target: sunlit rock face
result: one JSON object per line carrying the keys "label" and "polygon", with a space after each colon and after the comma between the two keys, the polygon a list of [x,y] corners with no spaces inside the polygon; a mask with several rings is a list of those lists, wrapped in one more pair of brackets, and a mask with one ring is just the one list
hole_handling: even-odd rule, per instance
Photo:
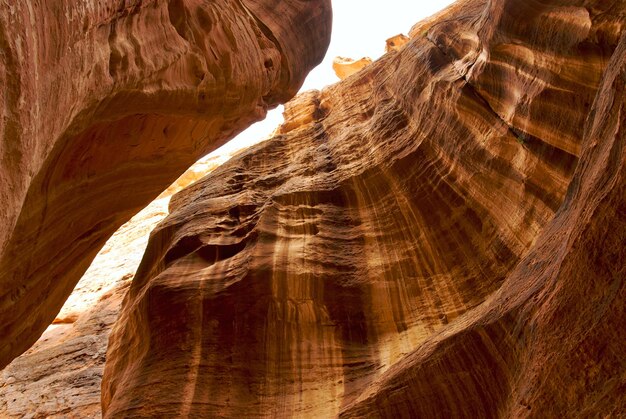
{"label": "sunlit rock face", "polygon": [[342,80],[356,73],[368,65],[372,63],[372,59],[368,57],[364,57],[357,60],[349,58],[339,56],[334,58],[332,66],[335,73],[340,80]]}
{"label": "sunlit rock face", "polygon": [[388,52],[394,51],[398,51],[408,42],[410,38],[403,34],[398,34],[386,40],[385,51]]}
{"label": "sunlit rock face", "polygon": [[[109,281],[118,284],[99,294],[99,299],[77,316],[73,323],[58,323],[49,327],[32,347],[0,371],[0,418],[75,418],[88,419],[101,418],[100,387],[106,352],[109,332],[117,317],[122,299],[129,285],[132,275],[118,277],[116,271],[108,275]],[[86,278],[99,280],[87,273]]]}
{"label": "sunlit rock face", "polygon": [[267,109],[289,99],[299,88],[307,72],[322,59],[330,38],[331,17],[330,0],[283,2],[275,0],[151,0],[64,1],[12,1],[0,7],[0,202],[0,337],[0,368],[29,347],[51,322],[101,246],[116,229],[147,204],[199,158],[265,115]]}
{"label": "sunlit rock face", "polygon": [[624,68],[626,41],[619,38],[626,20],[622,1],[570,2],[472,1],[461,2],[415,28],[408,43],[335,86],[303,94],[286,106],[285,123],[274,138],[245,152],[172,198],[169,217],[154,231],[111,336],[103,381],[103,409],[107,417],[422,417],[617,416],[626,414],[626,373],[622,332],[626,322],[624,272],[625,205]]}
{"label": "sunlit rock face", "polygon": [[196,163],[151,203],[115,232],[98,254],[69,297],[51,325],[30,349],[15,359],[0,372],[0,418],[50,417],[101,418],[100,398],[100,387],[109,333],[118,315],[123,297],[143,256],[150,232],[168,213],[168,205],[171,195],[212,171],[231,156],[225,154],[218,154],[202,159]]}

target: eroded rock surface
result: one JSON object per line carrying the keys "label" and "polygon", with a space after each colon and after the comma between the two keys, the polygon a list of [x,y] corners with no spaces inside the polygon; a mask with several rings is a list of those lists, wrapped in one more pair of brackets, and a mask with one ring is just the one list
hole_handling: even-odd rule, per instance
{"label": "eroded rock surface", "polygon": [[101,406],[100,387],[110,329],[117,318],[123,297],[128,288],[132,275],[118,277],[111,273],[109,279],[117,284],[100,295],[100,299],[78,315],[73,323],[60,323],[50,326],[31,348],[11,363],[0,372],[0,418],[75,418],[88,419],[101,417]]}
{"label": "eroded rock surface", "polygon": [[403,34],[398,34],[386,40],[385,50],[387,53],[393,51],[398,51],[408,42],[410,38]]}
{"label": "eroded rock surface", "polygon": [[148,203],[198,159],[265,115],[266,110],[289,99],[299,88],[307,72],[322,59],[330,37],[330,0],[283,2],[275,0],[158,0],[150,1],[130,0],[33,2],[27,1],[4,2],[0,14],[0,220],[0,368],[28,348],[54,319],[61,306],[102,245],[115,230]]}
{"label": "eroded rock surface", "polygon": [[55,319],[53,323],[30,349],[17,358],[0,372],[0,418],[101,418],[100,387],[109,333],[118,315],[122,300],[144,253],[150,232],[168,213],[168,205],[171,195],[209,173],[229,158],[229,154],[215,154],[197,162],[169,187],[154,201],[116,231],[101,250],[79,282]]}
{"label": "eroded rock surface", "polygon": [[332,66],[335,73],[340,80],[342,80],[356,73],[368,65],[372,64],[372,59],[368,57],[364,57],[360,59],[356,60],[351,58],[341,57],[339,56],[334,58]]}
{"label": "eroded rock surface", "polygon": [[407,44],[333,87],[300,96],[285,108],[286,122],[276,137],[249,150],[172,198],[170,215],[154,232],[110,338],[103,384],[103,408],[108,417],[177,416],[277,417],[495,417],[620,416],[626,414],[626,355],[621,334],[625,322],[624,247],[626,206],[624,114],[625,8],[623,1],[560,1],[466,0],[415,27]]}
{"label": "eroded rock surface", "polygon": [[619,46],[607,68],[584,130],[581,159],[562,206],[538,237],[534,246],[509,274],[501,287],[482,304],[428,339],[366,388],[357,399],[343,409],[341,417],[388,417],[400,412],[418,417],[432,417],[444,412],[451,416],[489,417],[623,417],[626,413],[626,365],[622,331],[626,321],[626,163],[626,88],[626,34],[622,34]]}

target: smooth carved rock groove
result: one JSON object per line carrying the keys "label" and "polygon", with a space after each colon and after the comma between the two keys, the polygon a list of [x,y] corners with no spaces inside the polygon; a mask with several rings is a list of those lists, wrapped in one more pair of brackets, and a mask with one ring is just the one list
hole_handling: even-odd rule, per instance
{"label": "smooth carved rock groove", "polygon": [[307,72],[322,59],[330,37],[330,0],[283,2],[276,0],[156,0],[148,1],[130,0],[33,2],[29,0],[5,2],[0,9],[0,87],[0,263],[0,368],[28,348],[51,322],[101,246],[119,226],[146,205],[196,160],[265,115],[267,109],[289,99],[299,88]]}
{"label": "smooth carved rock groove", "polygon": [[304,94],[288,104],[280,134],[229,161],[210,175],[172,198],[169,217],[155,229],[110,338],[102,390],[103,409],[107,417],[519,417],[626,416],[625,282],[626,190],[624,119],[626,67],[625,8],[623,1],[560,1],[466,0],[415,27],[410,42],[333,87]]}

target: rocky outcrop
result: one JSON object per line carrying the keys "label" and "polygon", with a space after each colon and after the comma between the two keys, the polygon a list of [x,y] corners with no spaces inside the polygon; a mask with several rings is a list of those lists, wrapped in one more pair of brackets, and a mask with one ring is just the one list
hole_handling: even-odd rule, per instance
{"label": "rocky outcrop", "polygon": [[0,368],[29,347],[51,322],[97,252],[116,229],[147,204],[201,156],[220,145],[253,122],[263,118],[267,109],[289,99],[298,89],[308,71],[322,59],[330,37],[330,1],[282,2],[275,0],[223,0],[208,2],[198,0],[106,1],[69,2],[11,1],[0,8],[0,196],[2,204],[0,223]]}
{"label": "rocky outcrop", "polygon": [[[92,419],[101,418],[100,386],[110,330],[117,317],[123,297],[128,288],[132,275],[118,277],[115,273],[111,273],[109,280],[118,284],[100,294],[100,298],[77,316],[73,323],[58,323],[49,327],[35,344],[27,351],[17,358],[0,372],[0,417],[20,419],[27,418],[71,418]],[[93,275],[87,274],[86,279],[93,279]]]}
{"label": "rocky outcrop", "polygon": [[387,53],[393,51],[398,51],[411,39],[403,34],[398,34],[386,40],[385,50]]}
{"label": "rocky outcrop", "polygon": [[539,2],[465,0],[415,27],[407,44],[333,87],[300,96],[286,106],[285,123],[274,138],[248,150],[171,199],[169,217],[154,231],[111,336],[103,381],[103,410],[108,417],[334,417],[421,417],[618,416],[626,414],[624,348],[619,334],[626,322],[624,272],[625,201],[624,74],[624,3],[619,1]]}
{"label": "rocky outcrop", "polygon": [[[372,63],[372,59],[368,57],[364,57],[357,60],[355,59],[338,56],[334,58],[332,66],[335,73],[340,80],[342,80],[358,72],[365,67]],[[399,34],[385,40],[385,52],[388,53],[392,51],[398,51],[409,41],[409,37],[402,34]]]}
{"label": "rocky outcrop", "polygon": [[356,73],[368,65],[372,64],[372,59],[368,57],[364,57],[357,60],[349,58],[339,56],[334,58],[332,66],[335,73],[340,80],[342,80]]}
{"label": "rocky outcrop", "polygon": [[51,325],[31,348],[12,362],[0,372],[0,418],[52,417],[101,418],[100,397],[100,387],[109,333],[118,315],[123,297],[143,256],[150,232],[168,213],[167,208],[171,195],[211,172],[231,156],[226,154],[217,154],[198,161],[154,201],[121,227],[106,243],[79,282]]}

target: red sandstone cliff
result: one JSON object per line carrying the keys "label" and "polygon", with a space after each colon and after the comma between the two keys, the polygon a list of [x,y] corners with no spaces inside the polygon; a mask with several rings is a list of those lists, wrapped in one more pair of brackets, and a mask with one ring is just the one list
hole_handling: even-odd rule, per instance
{"label": "red sandstone cliff", "polygon": [[[622,337],[626,321],[626,95],[626,4],[622,1],[564,1],[464,0],[413,28],[409,42],[335,86],[302,94],[286,106],[286,120],[275,137],[248,150],[172,199],[169,216],[153,233],[110,338],[102,391],[102,406],[107,417],[626,417],[626,349]],[[258,117],[255,112],[292,94],[327,42],[328,9],[319,2],[232,1],[209,4],[187,0],[73,6],[53,5],[31,10],[26,1],[0,10],[2,103],[0,191],[8,202],[1,214],[0,307],[3,364],[24,350],[49,322],[107,235],[194,159]],[[81,405],[81,397],[95,396],[93,373],[50,375],[48,370],[17,371],[24,385],[19,388],[10,368],[48,362],[76,350],[74,362],[95,370],[102,367],[104,342],[126,286],[124,282],[66,332],[41,343],[3,373],[0,395],[15,397],[14,414],[85,416],[98,413],[92,403]],[[67,406],[48,406],[28,412],[35,400],[17,400],[21,388],[42,379],[68,383]],[[207,66],[199,85],[194,83],[198,61]],[[320,33],[315,41],[292,35]],[[8,27],[17,28],[17,36],[5,36]],[[39,388],[28,394],[46,397]]]}
{"label": "red sandstone cliff", "polygon": [[173,198],[170,215],[154,232],[110,338],[103,384],[103,408],[108,417],[176,416],[279,417],[554,417],[626,415],[626,350],[621,333],[625,325],[625,194],[624,81],[626,8],[622,1],[562,1],[465,0],[415,28],[407,44],[333,87],[303,94],[286,107],[286,121],[278,135],[239,156]]}
{"label": "red sandstone cliff", "polygon": [[28,348],[49,325],[101,246],[115,230],[148,203],[198,159],[265,115],[267,109],[289,99],[298,89],[308,71],[321,60],[330,38],[330,1],[224,0],[207,2],[200,0],[92,0],[84,1],[5,1],[0,8],[0,249],[0,368]]}
{"label": "red sandstone cliff", "polygon": [[204,176],[229,158],[228,154],[219,154],[201,160],[196,163],[154,201],[125,224],[107,241],[77,285],[50,327],[44,333],[32,347],[0,371],[0,418],[59,418],[96,419],[101,417],[100,398],[100,388],[109,334],[113,325],[119,314],[121,303],[144,253],[150,231],[168,214],[167,207],[171,195]]}

